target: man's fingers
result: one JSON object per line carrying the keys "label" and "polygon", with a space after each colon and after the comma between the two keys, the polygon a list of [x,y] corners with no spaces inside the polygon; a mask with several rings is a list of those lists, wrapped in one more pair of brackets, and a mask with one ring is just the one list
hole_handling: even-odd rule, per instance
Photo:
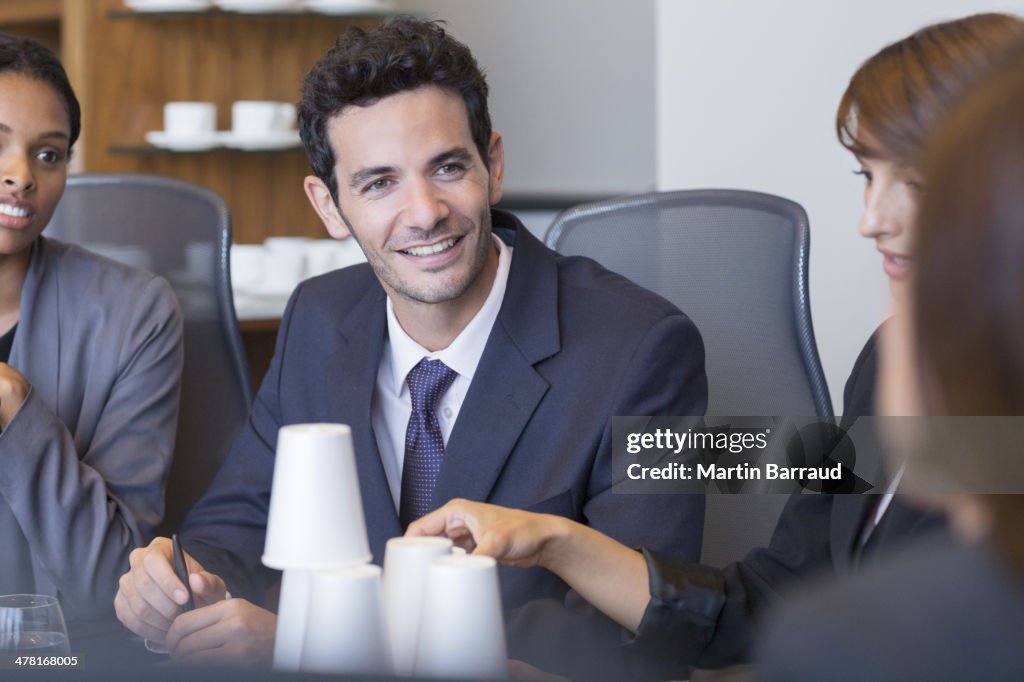
{"label": "man's fingers", "polygon": [[224,599],[226,592],[226,586],[224,582],[220,577],[205,571],[190,574],[189,579],[191,589],[197,606],[203,606],[215,603]]}
{"label": "man's fingers", "polygon": [[135,599],[145,601],[148,610],[156,611],[169,625],[180,611],[180,606],[171,599],[150,575],[143,564],[137,569],[122,576],[120,584],[122,590],[127,592],[135,608]]}
{"label": "man's fingers", "polygon": [[[175,619],[168,632],[166,641],[168,647],[172,652],[176,650],[182,640],[194,633],[205,631],[220,620],[223,616],[224,607],[228,603],[224,601],[183,613]],[[208,646],[220,646],[219,642]]]}
{"label": "man's fingers", "polygon": [[114,603],[115,611],[119,620],[133,632],[144,638],[152,641],[163,642],[167,632],[167,627],[161,628],[157,627],[145,622],[136,615],[128,604],[127,599],[122,592],[118,592],[115,598]]}
{"label": "man's fingers", "polygon": [[170,560],[170,556],[159,552],[148,552],[143,560],[143,568],[158,590],[162,592],[179,606],[187,603],[188,597],[185,587],[177,577]]}
{"label": "man's fingers", "polygon": [[[176,612],[172,609],[170,617],[165,616],[163,612],[154,607],[151,601],[139,590],[139,586],[135,581],[131,572],[120,577],[118,595],[121,599],[125,613],[137,624],[146,624],[164,632],[169,628]],[[135,630],[133,624],[121,618],[130,629]],[[166,601],[166,597],[162,598]]]}
{"label": "man's fingers", "polygon": [[276,616],[241,599],[232,599],[184,614],[177,619],[168,635],[167,641],[173,658],[194,661],[230,661],[237,663],[260,665],[268,664],[272,653],[274,635],[276,628]]}
{"label": "man's fingers", "polygon": [[142,620],[129,611],[125,611],[126,607],[117,603],[117,597],[115,597],[115,609],[121,622],[133,632],[146,639],[153,641],[162,642],[166,636],[167,631],[166,629],[154,626]]}

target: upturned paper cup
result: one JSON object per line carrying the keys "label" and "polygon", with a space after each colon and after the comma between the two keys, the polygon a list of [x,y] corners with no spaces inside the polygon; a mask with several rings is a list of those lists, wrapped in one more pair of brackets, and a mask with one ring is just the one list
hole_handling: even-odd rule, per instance
{"label": "upturned paper cup", "polygon": [[420,617],[428,572],[432,559],[451,554],[453,542],[449,539],[437,537],[397,537],[387,541],[384,564],[383,593],[385,616],[394,661],[395,673],[399,675],[412,675],[415,657]]}
{"label": "upturned paper cup", "polygon": [[391,675],[393,668],[385,629],[381,593],[381,570],[379,566],[368,565],[341,570],[313,572],[309,606],[302,652],[301,670],[325,673],[343,673],[367,675]]}
{"label": "upturned paper cup", "polygon": [[478,679],[503,679],[507,677],[507,651],[495,560],[489,557],[452,555],[433,559],[429,568],[420,624],[414,673],[421,676]]}
{"label": "upturned paper cup", "polygon": [[312,577],[312,571],[292,568],[284,570],[278,607],[273,659],[273,666],[276,670],[294,672],[300,670],[307,615],[309,606]]}
{"label": "upturned paper cup", "polygon": [[367,563],[372,559],[368,544],[350,427],[338,424],[301,424],[282,427],[279,431],[263,563],[276,569],[334,569]]}

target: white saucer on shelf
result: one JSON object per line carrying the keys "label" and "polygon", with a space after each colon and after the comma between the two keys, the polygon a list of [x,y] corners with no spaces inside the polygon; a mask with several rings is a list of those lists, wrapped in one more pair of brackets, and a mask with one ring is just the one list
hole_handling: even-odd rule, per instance
{"label": "white saucer on shelf", "polygon": [[202,11],[211,8],[213,4],[211,0],[125,0],[125,3],[128,8],[138,12],[183,12]]}
{"label": "white saucer on shelf", "polygon": [[299,0],[217,0],[217,5],[222,9],[236,12],[247,13],[290,12],[303,10],[298,1]]}
{"label": "white saucer on shelf", "polygon": [[171,135],[163,131],[151,131],[144,134],[145,140],[154,146],[175,151],[204,151],[216,148],[221,145],[219,135],[215,133],[198,134],[191,136]]}
{"label": "white saucer on shelf", "polygon": [[257,135],[241,134],[230,131],[220,131],[217,135],[220,144],[225,147],[243,150],[275,150],[292,148],[301,144],[298,130],[286,130],[284,131],[271,131]]}
{"label": "white saucer on shelf", "polygon": [[322,14],[339,15],[356,14],[362,12],[379,12],[391,9],[390,3],[383,0],[303,0],[303,4],[306,9]]}

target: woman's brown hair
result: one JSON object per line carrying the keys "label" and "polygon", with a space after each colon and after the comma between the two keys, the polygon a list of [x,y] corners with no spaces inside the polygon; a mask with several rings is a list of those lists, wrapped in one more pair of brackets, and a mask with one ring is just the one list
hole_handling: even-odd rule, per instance
{"label": "woman's brown hair", "polygon": [[1006,14],[987,13],[927,26],[908,37],[886,47],[862,64],[852,77],[837,110],[836,129],[840,142],[853,153],[864,158],[883,158],[911,167],[919,167],[922,148],[929,132],[954,100],[987,68],[998,54],[1017,37],[1024,35],[1024,21]]}
{"label": "woman's brown hair", "polygon": [[[918,368],[926,412],[939,416],[1024,416],[1024,45],[1022,41],[948,113],[935,131],[926,149],[924,194],[918,218],[913,279],[913,330],[918,342]],[[970,458],[959,457],[961,466],[975,469],[967,475],[977,480],[999,481],[1019,487],[1024,479],[1024,446],[1009,434],[985,435],[986,443],[976,443]],[[978,498],[993,516],[995,543],[1019,579],[1024,580],[1024,495],[991,495]]]}

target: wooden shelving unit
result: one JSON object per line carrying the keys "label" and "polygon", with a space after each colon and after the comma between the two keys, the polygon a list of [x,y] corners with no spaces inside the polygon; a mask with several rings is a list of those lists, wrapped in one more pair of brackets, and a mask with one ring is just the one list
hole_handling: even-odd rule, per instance
{"label": "wooden shelving unit", "polygon": [[12,30],[16,16],[19,28],[32,25],[28,17],[43,17],[58,40],[63,59],[83,106],[83,135],[76,151],[76,170],[94,172],[143,172],[178,178],[208,187],[223,196],[231,208],[236,242],[259,243],[269,236],[326,236],[302,189],[302,179],[311,172],[300,147],[259,151],[217,149],[201,152],[178,152],[153,148],[144,142],[145,132],[162,129],[163,104],[169,101],[211,101],[218,106],[218,129],[229,130],[231,102],[242,99],[262,99],[297,102],[307,69],[352,25],[371,27],[383,19],[381,13],[337,16],[306,12],[253,14],[220,11],[140,13],[130,11],[121,0],[0,0],[0,25]]}
{"label": "wooden shelving unit", "polygon": [[61,23],[64,0],[0,0],[0,30],[35,39],[57,51],[61,46]]}

